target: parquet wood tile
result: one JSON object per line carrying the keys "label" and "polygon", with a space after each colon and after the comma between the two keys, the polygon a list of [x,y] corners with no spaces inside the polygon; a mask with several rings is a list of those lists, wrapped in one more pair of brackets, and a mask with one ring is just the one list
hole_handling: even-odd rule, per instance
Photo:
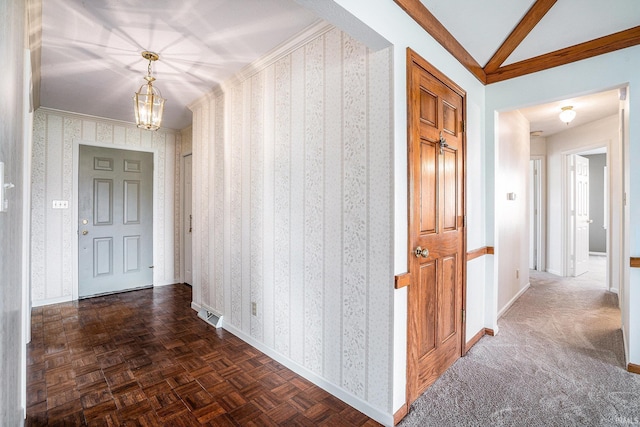
{"label": "parquet wood tile", "polygon": [[191,288],[186,285],[175,285],[98,297],[32,309],[32,341],[29,345],[27,357],[27,426],[145,426],[323,426],[378,426],[374,421],[224,330],[217,330],[199,319],[191,307]]}

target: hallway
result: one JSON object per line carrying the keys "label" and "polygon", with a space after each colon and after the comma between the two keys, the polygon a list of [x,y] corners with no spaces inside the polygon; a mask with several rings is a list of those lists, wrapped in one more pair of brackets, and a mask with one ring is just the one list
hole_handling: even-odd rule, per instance
{"label": "hallway", "polygon": [[409,414],[400,425],[404,427],[429,425],[446,426],[543,426],[554,425],[571,426],[600,425],[609,426],[640,425],[640,376],[626,371],[617,295],[604,290],[604,269],[596,266],[590,272],[575,278],[560,278],[549,273],[531,272],[531,286],[499,321],[500,333],[494,337],[485,337],[451,368],[413,404]]}

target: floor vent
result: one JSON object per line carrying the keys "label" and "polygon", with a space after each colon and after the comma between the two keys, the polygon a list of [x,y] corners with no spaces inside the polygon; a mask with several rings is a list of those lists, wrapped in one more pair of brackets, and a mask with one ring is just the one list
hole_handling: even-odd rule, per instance
{"label": "floor vent", "polygon": [[216,328],[221,328],[222,324],[223,316],[203,308],[201,308],[198,313],[198,317],[199,317]]}

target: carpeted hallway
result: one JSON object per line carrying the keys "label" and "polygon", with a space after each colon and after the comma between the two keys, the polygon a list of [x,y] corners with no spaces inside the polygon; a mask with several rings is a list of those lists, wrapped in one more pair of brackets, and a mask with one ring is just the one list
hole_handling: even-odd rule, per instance
{"label": "carpeted hallway", "polygon": [[617,295],[605,290],[603,260],[593,256],[596,263],[589,273],[576,278],[560,278],[547,273],[531,272],[531,286],[499,321],[499,334],[494,337],[485,337],[464,357],[460,359],[413,404],[409,413],[399,426],[640,426],[640,376],[626,372]]}

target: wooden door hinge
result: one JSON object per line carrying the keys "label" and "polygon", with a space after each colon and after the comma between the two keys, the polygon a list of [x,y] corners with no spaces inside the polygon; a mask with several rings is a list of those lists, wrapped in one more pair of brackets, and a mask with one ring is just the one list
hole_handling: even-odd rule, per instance
{"label": "wooden door hinge", "polygon": [[461,127],[461,132],[466,132],[466,121],[462,120],[460,123]]}

